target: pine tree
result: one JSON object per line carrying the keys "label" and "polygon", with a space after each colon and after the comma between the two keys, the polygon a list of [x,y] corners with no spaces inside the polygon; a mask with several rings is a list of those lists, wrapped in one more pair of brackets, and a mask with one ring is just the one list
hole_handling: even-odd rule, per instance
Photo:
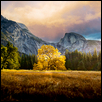
{"label": "pine tree", "polygon": [[73,70],[76,70],[78,66],[78,63],[79,61],[77,56],[76,58],[72,59],[72,65],[71,63]]}
{"label": "pine tree", "polygon": [[98,62],[97,69],[99,71],[101,71],[101,62],[102,61]]}
{"label": "pine tree", "polygon": [[82,54],[83,56],[83,60],[86,61],[87,60],[87,56],[85,52],[83,50],[83,54]]}
{"label": "pine tree", "polygon": [[83,50],[82,59],[85,65],[85,69],[86,68],[87,58],[87,56],[85,52]]}
{"label": "pine tree", "polygon": [[31,56],[31,54],[27,55],[24,55],[22,54],[20,62],[21,66],[20,69],[33,69],[33,64],[36,63],[37,63],[37,59],[36,55],[32,54]]}
{"label": "pine tree", "polygon": [[74,57],[78,57],[78,51],[77,48],[74,52]]}
{"label": "pine tree", "polygon": [[79,51],[78,54],[79,61],[83,60],[82,59],[82,52]]}
{"label": "pine tree", "polygon": [[65,50],[65,55],[67,61],[69,59],[68,50],[68,49]]}
{"label": "pine tree", "polygon": [[97,60],[97,52],[95,47],[94,52],[92,58],[92,59],[95,63]]}
{"label": "pine tree", "polygon": [[87,70],[85,68],[84,61],[80,61],[78,65],[78,70]]}
{"label": "pine tree", "polygon": [[101,61],[101,50],[98,55],[98,61]]}
{"label": "pine tree", "polygon": [[87,52],[87,61],[89,61],[91,63],[92,56],[90,52],[90,50],[88,54]]}
{"label": "pine tree", "polygon": [[66,64],[66,67],[69,71],[72,67],[70,58],[69,60],[66,60],[68,61],[64,64]]}

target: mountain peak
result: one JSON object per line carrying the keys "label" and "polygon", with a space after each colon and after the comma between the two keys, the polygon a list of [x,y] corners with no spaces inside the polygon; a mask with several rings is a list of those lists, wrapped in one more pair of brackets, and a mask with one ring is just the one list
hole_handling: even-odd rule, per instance
{"label": "mountain peak", "polygon": [[74,32],[69,32],[71,33],[65,33],[65,34],[64,38],[68,37],[66,38],[72,38],[73,37],[77,39],[81,39],[86,40],[83,36],[79,34]]}
{"label": "mountain peak", "polygon": [[76,49],[82,49],[84,45],[84,44],[86,41],[86,40],[82,35],[72,32],[68,33],[65,33],[65,35],[58,43],[58,44],[63,46],[65,48],[69,49],[70,51],[74,51]]}
{"label": "mountain peak", "polygon": [[68,33],[64,33],[67,34],[77,34],[74,32],[70,32]]}

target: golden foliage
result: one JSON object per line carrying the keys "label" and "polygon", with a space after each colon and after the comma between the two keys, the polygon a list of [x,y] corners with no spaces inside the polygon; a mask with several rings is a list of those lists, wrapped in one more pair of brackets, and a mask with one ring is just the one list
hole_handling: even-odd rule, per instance
{"label": "golden foliage", "polygon": [[40,49],[38,49],[38,56],[37,54],[38,59],[38,63],[36,63],[38,64],[34,63],[33,68],[35,70],[66,70],[65,65],[65,58],[66,60],[65,56],[61,55],[60,51],[59,53],[57,47],[56,50],[53,46],[49,45],[42,45]]}

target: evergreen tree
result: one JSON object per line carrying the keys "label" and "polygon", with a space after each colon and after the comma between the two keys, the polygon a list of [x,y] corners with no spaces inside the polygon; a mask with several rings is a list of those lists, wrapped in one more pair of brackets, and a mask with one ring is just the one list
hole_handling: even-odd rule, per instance
{"label": "evergreen tree", "polygon": [[37,63],[37,59],[36,55],[32,54],[33,55],[28,54],[30,55],[24,55],[22,54],[20,62],[21,66],[20,69],[33,69],[33,64],[36,63]]}
{"label": "evergreen tree", "polygon": [[67,69],[70,70],[72,67],[70,58],[69,60],[67,60],[65,64]]}
{"label": "evergreen tree", "polygon": [[92,57],[91,52],[90,54],[90,50],[88,54],[87,52],[87,62],[88,60],[91,64]]}
{"label": "evergreen tree", "polygon": [[77,48],[74,52],[74,57],[78,57],[78,51]]}
{"label": "evergreen tree", "polygon": [[85,52],[83,50],[82,58],[83,56],[84,63],[87,59],[87,56]]}
{"label": "evergreen tree", "polygon": [[71,66],[72,64],[72,69],[75,70],[77,69],[79,60],[78,61],[78,57],[77,57],[73,59],[72,58],[72,62]]}
{"label": "evergreen tree", "polygon": [[1,44],[1,69],[6,68],[7,68],[7,60],[6,62],[7,57],[6,59],[7,53],[7,47],[6,47]]}
{"label": "evergreen tree", "polygon": [[85,70],[85,68],[84,61],[80,61],[78,65],[78,70]]}
{"label": "evergreen tree", "polygon": [[67,54],[69,55],[69,59],[72,60],[72,53],[70,52]]}
{"label": "evergreen tree", "polygon": [[87,65],[86,67],[87,59],[87,55],[83,50],[82,59],[84,63],[86,69]]}
{"label": "evergreen tree", "polygon": [[2,61],[2,66],[1,70],[2,69],[4,68],[5,70],[6,68],[11,69],[18,69],[20,67],[19,60],[20,59],[19,54],[17,51],[17,47],[13,47],[13,44],[9,44],[11,43],[9,41],[6,46],[6,47],[2,45],[1,48],[1,56],[3,60]]}
{"label": "evergreen tree", "polygon": [[79,51],[78,54],[79,61],[83,60],[82,59],[82,52]]}
{"label": "evergreen tree", "polygon": [[67,61],[69,58],[68,49],[65,50],[65,56]]}
{"label": "evergreen tree", "polygon": [[101,71],[101,62],[102,61],[98,62],[97,69],[99,71]]}
{"label": "evergreen tree", "polygon": [[95,71],[99,71],[97,70],[101,71],[101,62],[96,62],[93,66],[93,70]]}
{"label": "evergreen tree", "polygon": [[91,62],[92,58],[92,56],[90,52],[89,53],[89,62]]}
{"label": "evergreen tree", "polygon": [[101,61],[101,50],[98,55],[98,61]]}
{"label": "evergreen tree", "polygon": [[97,60],[97,52],[95,47],[94,52],[92,58],[92,59],[95,63]]}

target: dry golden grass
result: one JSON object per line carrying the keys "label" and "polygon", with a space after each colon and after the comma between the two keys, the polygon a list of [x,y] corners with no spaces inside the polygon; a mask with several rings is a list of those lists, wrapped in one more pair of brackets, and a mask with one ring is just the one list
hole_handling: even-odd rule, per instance
{"label": "dry golden grass", "polygon": [[1,101],[32,101],[36,100],[49,101],[61,101],[73,99],[79,100],[77,99],[97,99],[97,100],[101,99],[101,72],[99,71],[57,71],[38,71],[28,70],[30,71],[22,70],[1,70]]}

